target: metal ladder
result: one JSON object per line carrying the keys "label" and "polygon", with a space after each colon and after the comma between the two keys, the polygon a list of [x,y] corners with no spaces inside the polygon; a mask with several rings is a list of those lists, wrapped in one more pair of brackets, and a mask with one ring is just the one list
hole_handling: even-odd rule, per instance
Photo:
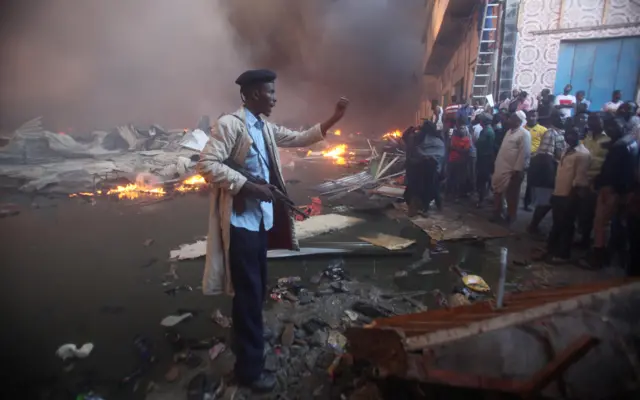
{"label": "metal ladder", "polygon": [[497,56],[498,52],[497,43],[499,20],[499,14],[501,3],[499,0],[488,0],[484,12],[480,34],[476,63],[475,65],[473,83],[471,96],[473,100],[480,100],[481,104],[485,104],[485,96],[493,93],[493,88],[492,81],[497,71]]}

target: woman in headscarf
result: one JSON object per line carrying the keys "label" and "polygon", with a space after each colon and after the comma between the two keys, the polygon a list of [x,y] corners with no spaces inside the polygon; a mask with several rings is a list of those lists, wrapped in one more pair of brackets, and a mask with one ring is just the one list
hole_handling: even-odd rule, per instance
{"label": "woman in headscarf", "polygon": [[510,224],[515,221],[520,194],[520,188],[524,177],[525,171],[528,167],[531,153],[531,138],[530,133],[523,127],[526,123],[526,114],[522,111],[517,111],[510,116],[507,122],[508,131],[503,140],[495,162],[495,168],[492,180],[492,186],[494,194],[494,216],[491,220],[498,221],[502,219],[502,205],[503,197],[507,199],[507,215],[506,222]]}

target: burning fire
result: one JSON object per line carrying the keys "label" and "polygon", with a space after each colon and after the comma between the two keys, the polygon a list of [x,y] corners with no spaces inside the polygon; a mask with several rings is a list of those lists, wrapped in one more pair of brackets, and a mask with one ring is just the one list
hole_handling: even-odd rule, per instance
{"label": "burning fire", "polygon": [[150,188],[139,186],[136,184],[129,184],[125,186],[118,186],[114,189],[110,189],[107,193],[107,195],[117,195],[121,199],[125,198],[128,199],[136,199],[142,194],[147,194],[161,196],[165,195],[166,193],[163,188]]}
{"label": "burning fire", "polygon": [[402,137],[402,132],[398,131],[400,130],[396,130],[394,131],[385,133],[382,137],[383,140],[393,139]]}
{"label": "burning fire", "polygon": [[346,164],[346,160],[345,160],[344,156],[347,150],[347,144],[340,144],[329,150],[323,151],[322,154],[324,157],[333,158],[334,163],[338,165],[342,165]]}
{"label": "burning fire", "polygon": [[176,188],[177,191],[183,192],[194,191],[207,184],[205,180],[201,175],[195,175],[183,181],[181,185]]}
{"label": "burning fire", "polygon": [[[167,193],[163,187],[155,187],[150,185],[138,184],[128,184],[125,186],[118,186],[115,188],[107,190],[105,195],[116,195],[120,199],[128,199],[132,200],[138,198],[142,195],[163,196]],[[175,191],[184,192],[196,191],[205,186],[207,181],[200,175],[195,175],[186,179],[177,186],[175,187]],[[81,197],[91,197],[104,194],[102,190],[98,190],[95,192],[82,192],[74,193],[69,195],[70,198]]]}
{"label": "burning fire", "polygon": [[336,130],[335,132],[334,130],[334,135],[336,136],[340,136],[341,134],[341,130]]}
{"label": "burning fire", "polygon": [[72,198],[75,197],[85,196],[88,197],[94,196],[97,194],[102,194],[102,191],[97,191],[96,193],[88,192],[82,192],[71,194],[68,196]]}

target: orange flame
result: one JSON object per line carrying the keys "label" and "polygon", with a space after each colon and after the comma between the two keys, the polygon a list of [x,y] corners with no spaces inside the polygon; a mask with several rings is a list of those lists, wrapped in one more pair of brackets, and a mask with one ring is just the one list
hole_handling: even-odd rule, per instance
{"label": "orange flame", "polygon": [[[152,187],[135,184],[128,184],[125,186],[118,186],[107,191],[105,195],[116,195],[121,199],[136,199],[143,195],[164,196],[166,193],[163,187]],[[180,185],[175,188],[176,191],[183,192],[196,191],[205,186],[207,181],[200,175],[194,175],[184,180]],[[82,192],[74,193],[69,195],[70,198],[86,196],[89,197],[102,194],[101,189],[93,193],[91,192]]]}
{"label": "orange flame", "polygon": [[203,176],[199,175],[195,175],[183,181],[181,185],[176,188],[177,191],[184,192],[199,190],[203,186],[207,184]]}
{"label": "orange flame", "polygon": [[117,195],[120,199],[124,198],[129,199],[136,199],[142,194],[148,194],[153,195],[162,196],[166,194],[163,188],[147,188],[139,186],[135,184],[129,184],[125,186],[118,186],[114,189],[110,189],[107,193],[107,195]]}
{"label": "orange flame", "polygon": [[334,130],[334,135],[336,136],[340,136],[341,134],[341,130],[336,130],[335,132]]}
{"label": "orange flame", "polygon": [[346,160],[345,160],[344,156],[347,150],[347,144],[340,144],[329,150],[323,151],[322,154],[325,157],[332,158],[335,164],[342,165],[346,164]]}
{"label": "orange flame", "polygon": [[402,136],[402,132],[398,131],[400,130],[396,130],[394,131],[385,133],[382,137],[382,139],[389,140],[387,139],[395,138],[399,138]]}

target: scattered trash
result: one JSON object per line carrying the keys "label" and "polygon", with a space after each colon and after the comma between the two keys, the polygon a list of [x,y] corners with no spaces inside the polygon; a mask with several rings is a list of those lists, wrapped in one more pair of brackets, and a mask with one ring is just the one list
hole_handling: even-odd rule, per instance
{"label": "scattered trash", "polygon": [[293,344],[294,340],[294,336],[295,328],[293,323],[287,323],[284,327],[281,337],[281,344],[286,347],[290,347]]}
{"label": "scattered trash", "polygon": [[329,332],[328,342],[327,340],[327,342],[332,348],[340,353],[342,353],[343,352],[346,345],[347,341],[346,337],[339,332],[334,330],[333,330]]}
{"label": "scattered trash", "polygon": [[160,324],[165,327],[172,327],[187,319],[192,317],[194,315],[190,313],[184,313],[186,314],[178,315],[171,315],[164,318],[162,320]]}
{"label": "scattered trash", "polygon": [[453,288],[452,292],[455,293],[462,294],[466,298],[472,301],[473,301],[480,299],[480,297],[481,296],[465,287],[459,287],[457,286]]}
{"label": "scattered trash", "polygon": [[143,242],[143,246],[145,247],[149,247],[150,245],[154,243],[154,239],[150,239],[152,238],[145,240],[145,242]]}
{"label": "scattered trash", "polygon": [[341,205],[342,206],[336,206],[331,209],[335,212],[342,213],[347,212],[351,209],[349,207]]}
{"label": "scattered trash", "polygon": [[227,328],[231,327],[232,323],[231,319],[223,315],[219,309],[217,309],[212,313],[211,317],[214,322],[223,328]]}
{"label": "scattered trash", "polygon": [[324,275],[331,280],[335,281],[339,281],[343,280],[348,279],[348,273],[344,269],[344,260],[340,259],[331,263],[324,271]]}
{"label": "scattered trash", "polygon": [[301,278],[298,276],[295,276],[291,277],[287,277],[279,278],[277,281],[278,285],[282,286],[287,285],[289,285],[297,283],[301,281]]}
{"label": "scattered trash", "polygon": [[491,290],[488,284],[484,280],[484,279],[479,276],[475,275],[470,275],[463,271],[457,266],[452,266],[451,269],[455,272],[461,277],[463,282],[466,286],[472,290],[477,292],[484,293],[488,292]]}
{"label": "scattered trash", "polygon": [[208,352],[210,360],[215,360],[220,354],[226,350],[226,347],[224,343],[218,343],[216,344],[210,348]]}
{"label": "scattered trash", "polygon": [[74,344],[65,344],[59,347],[55,354],[63,360],[75,358],[82,359],[88,357],[92,351],[94,347],[93,343],[86,343],[79,348]]}
{"label": "scattered trash", "polygon": [[168,295],[175,296],[178,292],[185,291],[193,291],[192,287],[188,285],[180,285],[175,287],[167,289],[163,292]]}
{"label": "scattered trash", "polygon": [[345,313],[347,316],[351,321],[355,321],[358,319],[358,315],[356,312],[349,310],[345,310]]}
{"label": "scattered trash", "polygon": [[379,233],[374,237],[358,237],[362,240],[373,244],[377,246],[383,247],[389,250],[402,250],[412,245],[417,241],[380,233]]}
{"label": "scattered trash", "polygon": [[417,272],[419,273],[417,274],[421,275],[429,275],[438,274],[441,272],[438,270],[425,270]]}

